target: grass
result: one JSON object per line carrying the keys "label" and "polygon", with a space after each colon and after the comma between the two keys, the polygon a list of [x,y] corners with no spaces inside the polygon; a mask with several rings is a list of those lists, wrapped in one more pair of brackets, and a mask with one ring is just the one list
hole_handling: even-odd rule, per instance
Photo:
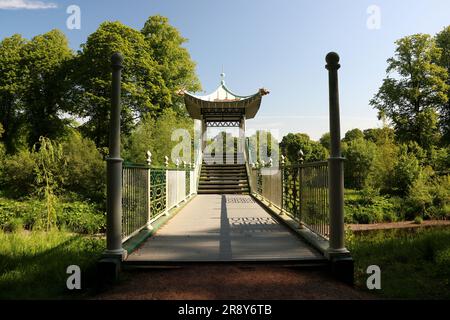
{"label": "grass", "polygon": [[450,228],[446,227],[438,228],[421,228],[405,230],[391,230],[373,231],[362,234],[349,233],[347,237],[349,248],[355,261],[355,279],[357,287],[367,291],[366,282],[368,275],[366,271],[369,265],[378,265],[381,270],[381,290],[372,290],[383,298],[402,299],[450,299]]}
{"label": "grass", "polygon": [[[63,231],[33,232],[20,230],[12,233],[0,231],[0,299],[56,299],[79,298],[89,292],[95,282],[95,265],[100,253],[104,250],[105,242],[103,238],[75,234]],[[81,276],[82,290],[69,291],[66,286],[67,277],[66,270],[69,265],[78,265],[81,269]]]}

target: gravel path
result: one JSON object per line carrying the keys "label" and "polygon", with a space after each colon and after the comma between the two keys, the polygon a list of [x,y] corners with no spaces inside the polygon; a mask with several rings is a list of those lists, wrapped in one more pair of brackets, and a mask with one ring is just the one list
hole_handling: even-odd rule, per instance
{"label": "gravel path", "polygon": [[313,269],[299,269],[277,266],[250,266],[228,265],[192,265],[180,268],[162,269],[148,269],[132,270],[124,272],[122,282],[105,292],[95,297],[95,299],[137,299],[160,300],[177,300],[186,299],[195,300],[224,299],[228,300],[249,299],[375,299],[372,295],[355,289],[333,279],[324,271]]}
{"label": "gravel path", "polygon": [[425,227],[440,226],[450,226],[450,221],[444,220],[428,220],[423,222],[420,224],[416,224],[412,221],[395,222],[389,223],[385,223],[363,224],[349,224],[348,227],[353,231],[381,230],[392,229],[415,228]]}

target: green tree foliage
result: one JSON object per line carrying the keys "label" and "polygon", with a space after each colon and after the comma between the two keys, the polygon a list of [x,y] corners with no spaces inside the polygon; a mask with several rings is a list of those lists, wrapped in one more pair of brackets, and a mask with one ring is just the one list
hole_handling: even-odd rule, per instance
{"label": "green tree foliage", "polygon": [[143,35],[138,31],[124,25],[119,22],[105,22],[92,34],[88,38],[87,42],[82,45],[82,51],[74,62],[74,72],[73,76],[75,83],[73,95],[79,100],[74,111],[80,116],[88,119],[81,127],[83,133],[95,141],[97,147],[104,147],[108,145],[108,135],[111,87],[111,69],[110,58],[114,52],[120,52],[124,57],[124,67],[122,77],[122,133],[128,135],[138,120],[145,114],[156,115],[161,109],[170,106],[170,92],[165,84],[158,66],[151,54],[151,50]]}
{"label": "green tree foliage", "polygon": [[193,137],[193,120],[189,118],[178,115],[173,109],[167,109],[157,118],[153,117],[149,114],[144,117],[125,143],[125,147],[124,152],[126,161],[141,163],[146,163],[146,152],[149,151],[152,153],[152,165],[164,165],[166,155],[171,158],[172,149],[181,141],[172,141],[172,134],[174,130],[181,129],[187,130],[190,136]]}
{"label": "green tree foliage", "polygon": [[21,149],[16,153],[5,158],[2,170],[1,181],[2,191],[8,196],[14,198],[20,198],[34,193],[34,183],[35,179],[34,166],[36,160],[35,158],[35,154],[26,149]]}
{"label": "green tree foliage", "polygon": [[441,50],[437,47],[436,42],[427,34],[417,34],[403,38],[395,42],[397,46],[395,56],[388,59],[387,76],[375,97],[370,102],[379,112],[380,116],[384,115],[392,120],[396,134],[400,141],[417,141],[421,147],[429,150],[433,144],[437,142],[438,135],[437,118],[437,111],[448,100],[447,95],[448,87],[446,83],[448,76],[446,69],[433,63],[441,58]]}
{"label": "green tree foliage", "polygon": [[399,153],[397,162],[395,164],[393,169],[393,173],[391,182],[392,190],[391,192],[403,196],[407,194],[410,188],[419,176],[421,170],[418,159],[416,158],[414,154],[408,152],[406,145],[402,145]]}
{"label": "green tree foliage", "polygon": [[170,97],[171,105],[180,113],[185,114],[184,104],[181,96],[177,94],[180,90],[185,90],[193,92],[201,90],[201,85],[195,71],[196,64],[192,60],[188,51],[183,45],[187,42],[186,38],[182,37],[178,30],[169,24],[168,18],[158,15],[149,17],[144,26],[141,32],[145,36],[145,40],[150,49],[152,58],[158,63],[158,69],[161,73],[163,79],[166,86],[170,92]]}
{"label": "green tree foliage", "polygon": [[10,37],[4,38],[0,43],[0,122],[4,131],[0,141],[4,143],[8,152],[12,152],[16,150],[17,140],[21,126],[24,122],[23,111],[23,105],[22,101],[25,83],[24,78],[23,69],[21,65],[23,48],[27,41],[17,34]]}
{"label": "green tree foliage", "polygon": [[363,131],[364,137],[364,139],[371,141],[378,145],[382,144],[387,141],[394,141],[395,137],[395,133],[393,129],[387,126],[383,126],[382,128],[373,128],[367,129]]}
{"label": "green tree foliage", "polygon": [[280,144],[281,152],[286,155],[287,159],[290,163],[298,163],[299,155],[298,157],[299,150],[302,150],[304,155],[303,158],[305,162],[309,162],[325,160],[328,156],[328,151],[318,142],[311,140],[309,136],[303,133],[299,133],[295,134],[289,133],[288,135],[284,136]]}
{"label": "green tree foliage", "polygon": [[345,164],[345,181],[346,187],[350,188],[361,189],[366,185],[368,177],[373,167],[374,158],[375,158],[377,150],[375,143],[365,140],[362,138],[357,138],[347,143],[344,143],[343,148],[343,155],[346,159]]}
{"label": "green tree foliage", "polygon": [[322,135],[319,141],[319,142],[326,150],[330,150],[331,148],[331,137],[329,132],[327,132]]}
{"label": "green tree foliage", "polygon": [[26,84],[23,94],[24,114],[28,128],[28,142],[31,147],[43,136],[54,139],[60,136],[65,128],[65,122],[59,118],[59,114],[63,111],[67,110],[68,106],[64,97],[64,93],[66,90],[66,63],[74,56],[68,45],[68,42],[64,34],[58,30],[53,30],[49,32],[35,37],[30,41],[26,43],[21,51],[24,77]]}
{"label": "green tree foliage", "polygon": [[348,142],[346,143],[356,140],[365,138],[363,133],[360,129],[356,128],[346,132],[344,137],[342,140],[342,142]]}
{"label": "green tree foliage", "polygon": [[[395,166],[398,160],[399,148],[394,139],[393,135],[387,134],[376,134],[377,138],[375,142],[376,146],[376,151],[372,165],[372,169],[368,176],[367,185],[372,188],[379,190],[383,193],[389,193],[392,189],[392,178]],[[382,131],[377,131],[378,133],[382,133]]]}
{"label": "green tree foliage", "polygon": [[442,104],[440,110],[440,126],[444,135],[444,139],[446,144],[450,144],[450,26],[447,26],[440,32],[435,36],[436,44],[441,50],[441,54],[440,58],[436,63],[447,70],[447,86],[448,84],[447,96],[449,99],[446,103]]}
{"label": "green tree foliage", "polygon": [[34,170],[36,179],[35,181],[37,194],[45,201],[46,214],[41,219],[40,227],[44,227],[48,231],[56,225],[56,216],[57,194],[63,183],[62,176],[60,173],[60,168],[64,168],[65,164],[65,160],[63,156],[62,148],[60,144],[53,142],[47,138],[41,137],[38,144],[33,147],[33,151],[36,159]]}
{"label": "green tree foliage", "polygon": [[106,198],[106,164],[97,148],[92,140],[81,136],[79,132],[72,130],[72,132],[62,140],[61,145],[65,163],[63,170],[59,170],[64,177],[62,187],[73,194],[75,194],[75,198],[80,198],[87,201],[97,203],[104,203]]}

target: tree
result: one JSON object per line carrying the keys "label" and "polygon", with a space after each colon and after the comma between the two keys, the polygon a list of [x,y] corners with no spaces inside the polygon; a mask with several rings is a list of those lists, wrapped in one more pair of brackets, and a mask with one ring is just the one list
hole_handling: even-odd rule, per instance
{"label": "tree", "polygon": [[346,132],[344,137],[342,140],[342,142],[350,142],[354,140],[362,139],[364,138],[364,134],[363,133],[360,129],[356,128]]}
{"label": "tree", "polygon": [[131,134],[128,140],[124,152],[125,160],[138,163],[145,163],[146,159],[146,152],[149,151],[152,153],[152,165],[164,165],[165,160],[165,156],[171,157],[172,148],[180,141],[171,141],[172,133],[177,129],[186,129],[193,138],[193,120],[179,115],[173,109],[166,109],[158,118],[153,117],[149,114],[145,115]]}
{"label": "tree", "polygon": [[362,137],[357,139],[354,139],[347,143],[344,142],[343,155],[346,159],[345,164],[345,183],[347,187],[361,189],[365,186],[370,172],[372,171],[373,163],[377,150],[376,146],[373,142],[364,140]]}
{"label": "tree", "polygon": [[450,26],[447,26],[439,33],[435,36],[437,46],[442,50],[440,58],[436,63],[447,70],[447,83],[448,87],[447,94],[447,103],[442,104],[440,110],[440,126],[444,136],[443,135],[444,141],[448,144],[450,144]]}
{"label": "tree", "polygon": [[[402,38],[396,42],[397,47],[395,56],[388,59],[387,76],[375,97],[369,103],[378,110],[380,116],[386,116],[392,120],[397,137],[401,142],[415,141],[428,151],[431,147],[430,143],[435,143],[438,132],[434,119],[437,115],[437,111],[447,100],[447,71],[442,67],[433,63],[441,58],[441,50],[436,46],[436,42],[427,34],[418,34]],[[393,72],[397,77],[391,77]]]}
{"label": "tree", "polygon": [[305,162],[309,162],[325,160],[328,156],[328,151],[318,142],[312,141],[308,135],[303,133],[296,133],[298,134],[289,133],[288,135],[284,136],[280,144],[281,149],[283,154],[287,156],[287,158],[290,163],[298,163],[299,157],[298,153],[301,149],[304,155],[303,158]]}
{"label": "tree", "polygon": [[378,145],[383,144],[386,140],[390,141],[394,141],[395,139],[395,133],[393,129],[387,126],[383,126],[382,128],[373,128],[367,129],[363,131],[364,137],[365,140],[371,141]]}
{"label": "tree", "polygon": [[182,46],[187,42],[186,38],[182,37],[178,30],[169,24],[168,18],[158,15],[149,17],[144,26],[141,32],[145,35],[145,40],[149,47],[153,58],[158,64],[163,79],[166,86],[170,92],[171,105],[180,113],[186,113],[182,97],[177,94],[179,90],[185,90],[193,92],[201,90],[201,85],[195,71],[196,64],[193,62],[187,49]]}
{"label": "tree", "polygon": [[143,35],[138,31],[126,26],[119,22],[105,22],[92,34],[88,38],[87,42],[82,45],[82,50],[74,62],[73,73],[74,83],[73,94],[78,100],[74,112],[79,116],[87,118],[86,122],[80,128],[83,133],[95,141],[97,147],[106,147],[108,143],[108,134],[110,107],[111,83],[111,71],[110,58],[114,52],[120,52],[124,58],[124,68],[122,74],[122,132],[128,136],[135,125],[146,114],[156,115],[163,109],[170,106],[170,92],[167,88],[157,64],[151,55],[151,51]]}
{"label": "tree", "polygon": [[330,150],[331,148],[331,137],[329,132],[327,132],[322,135],[319,141],[319,142],[325,149]]}
{"label": "tree", "polygon": [[59,137],[64,130],[65,122],[59,118],[59,114],[68,108],[64,96],[66,81],[66,74],[65,65],[74,55],[69,47],[67,39],[61,31],[57,30],[53,30],[49,32],[35,37],[24,45],[21,51],[24,76],[24,80],[26,84],[23,95],[24,113],[28,128],[28,144],[32,146],[39,141],[40,137],[43,136],[52,139]]}
{"label": "tree", "polygon": [[16,141],[18,137],[20,129],[24,122],[23,111],[22,95],[24,91],[23,70],[21,63],[22,58],[21,54],[26,41],[20,35],[16,34],[10,37],[4,38],[0,43],[0,122],[4,131],[1,141],[3,142],[8,153],[16,151]]}

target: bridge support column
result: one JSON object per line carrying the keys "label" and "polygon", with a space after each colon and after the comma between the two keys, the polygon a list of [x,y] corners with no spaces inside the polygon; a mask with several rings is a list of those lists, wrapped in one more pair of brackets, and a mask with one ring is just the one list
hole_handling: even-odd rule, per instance
{"label": "bridge support column", "polygon": [[206,147],[207,137],[207,126],[206,121],[202,115],[201,120],[201,147],[202,153],[203,153]]}
{"label": "bridge support column", "polygon": [[107,159],[107,224],[106,231],[107,249],[103,254],[103,256],[98,265],[100,274],[104,280],[109,282],[117,279],[120,269],[121,262],[126,256],[126,252],[122,247],[122,166],[123,160],[120,156],[120,106],[121,84],[121,71],[123,67],[123,58],[119,53],[115,53],[111,58],[112,68],[112,93],[110,123],[109,150],[109,155]]}
{"label": "bridge support column", "polygon": [[[238,153],[240,152],[244,153],[245,151],[245,123],[246,119],[244,114],[240,120],[239,133],[238,149]],[[245,160],[245,157],[244,158]]]}
{"label": "bridge support column", "polygon": [[341,154],[340,121],[338,78],[338,70],[340,67],[338,54],[331,52],[326,56],[327,68],[329,75],[329,106],[331,149],[329,161],[329,195],[330,217],[330,226],[329,247],[327,251],[327,256],[331,262],[332,272],[342,280],[353,285],[353,261],[349,251],[345,248],[344,211],[344,159]]}

